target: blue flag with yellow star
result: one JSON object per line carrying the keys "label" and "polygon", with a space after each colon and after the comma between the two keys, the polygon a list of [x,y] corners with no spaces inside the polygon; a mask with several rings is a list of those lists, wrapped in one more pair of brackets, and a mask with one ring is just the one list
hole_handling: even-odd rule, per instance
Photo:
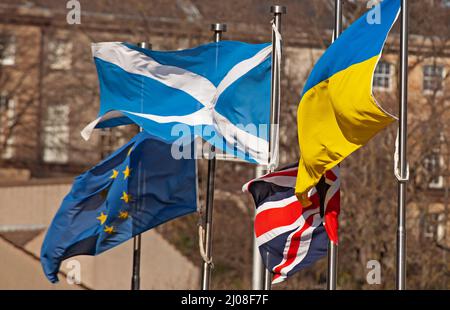
{"label": "blue flag with yellow star", "polygon": [[[41,251],[41,263],[48,279],[54,283],[58,281],[57,275],[62,260],[78,255],[97,255],[141,233],[167,221],[197,210],[197,173],[194,155],[187,159],[174,159],[171,153],[171,145],[156,139],[145,132],[141,132],[119,149],[90,170],[75,178],[71,191],[64,199],[47,232]],[[183,150],[184,157],[188,154]]]}

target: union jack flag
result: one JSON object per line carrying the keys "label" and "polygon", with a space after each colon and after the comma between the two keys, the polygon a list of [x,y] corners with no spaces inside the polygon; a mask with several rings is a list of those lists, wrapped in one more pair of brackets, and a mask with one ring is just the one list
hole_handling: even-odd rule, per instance
{"label": "union jack flag", "polygon": [[338,166],[327,172],[315,188],[310,190],[308,195],[312,205],[304,208],[294,194],[297,174],[297,163],[280,170],[250,181],[243,186],[243,191],[251,193],[256,205],[256,214],[254,224],[254,229],[257,243],[265,265],[274,274],[272,283],[280,283],[299,270],[309,266],[327,254],[328,239],[337,244],[338,240],[338,217],[340,209],[340,189],[339,170]]}

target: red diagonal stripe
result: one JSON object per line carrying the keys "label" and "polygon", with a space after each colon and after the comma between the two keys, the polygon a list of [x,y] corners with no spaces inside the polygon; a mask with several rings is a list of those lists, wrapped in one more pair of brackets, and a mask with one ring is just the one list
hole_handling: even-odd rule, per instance
{"label": "red diagonal stripe", "polygon": [[332,170],[328,170],[327,172],[326,170],[325,177],[328,179],[332,181],[336,181],[337,177]]}
{"label": "red diagonal stripe", "polygon": [[292,236],[290,246],[287,255],[287,260],[281,265],[277,267],[273,270],[275,274],[280,274],[281,270],[285,267],[289,265],[294,261],[297,256],[298,249],[300,248],[301,239],[303,232],[311,226],[313,222],[314,216],[316,214],[313,214],[309,216],[305,222],[304,226]]}
{"label": "red diagonal stripe", "polygon": [[319,198],[317,194],[315,194],[309,198],[313,201],[313,205],[307,208],[303,208],[299,201],[297,200],[283,207],[269,209],[261,212],[256,215],[254,225],[255,233],[256,237],[276,228],[293,224],[302,214],[304,209],[305,210],[319,207]]}

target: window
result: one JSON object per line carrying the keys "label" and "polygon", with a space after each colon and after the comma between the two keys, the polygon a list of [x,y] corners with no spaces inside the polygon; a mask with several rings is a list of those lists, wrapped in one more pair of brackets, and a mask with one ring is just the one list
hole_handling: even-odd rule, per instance
{"label": "window", "polygon": [[391,86],[392,70],[391,71],[392,65],[389,63],[384,61],[380,61],[377,66],[375,70],[373,84],[374,89],[381,90],[390,90]]}
{"label": "window", "polygon": [[15,63],[15,56],[16,50],[15,37],[11,35],[0,34],[0,65],[7,66],[14,65]]}
{"label": "window", "polygon": [[56,70],[67,70],[71,68],[72,62],[72,43],[61,39],[57,39],[49,42],[48,51],[48,59],[50,68]]}
{"label": "window", "polygon": [[445,218],[446,218],[444,213],[440,212],[441,213],[430,213],[425,215],[425,223],[424,237],[432,239],[438,242],[442,241],[445,237]]}
{"label": "window", "polygon": [[9,159],[13,157],[13,149],[14,137],[12,134],[12,128],[14,120],[15,108],[15,103],[13,99],[6,95],[1,95],[0,98],[0,145],[6,145],[5,149],[2,150],[0,155],[5,159]]}
{"label": "window", "polygon": [[425,167],[429,173],[431,177],[431,181],[428,185],[429,188],[434,189],[439,189],[443,188],[443,183],[444,179],[442,173],[442,167],[444,164],[444,160],[443,155],[439,154],[439,150],[437,150],[434,152],[429,156],[425,159]]}
{"label": "window", "polygon": [[444,67],[440,65],[425,65],[423,68],[423,88],[424,92],[437,92],[442,91],[443,87],[444,75]]}
{"label": "window", "polygon": [[[130,128],[125,129],[120,127],[118,127],[113,130],[110,128],[103,128],[99,131],[100,137],[100,153],[102,157],[104,157],[110,154],[123,145],[129,140],[130,136]],[[135,126],[136,132],[138,132],[138,127]]]}
{"label": "window", "polygon": [[62,105],[54,105],[48,106],[46,119],[44,125],[44,138],[43,161],[51,163],[65,163],[69,160],[68,155],[69,133],[70,133],[69,126],[69,107],[66,103]]}

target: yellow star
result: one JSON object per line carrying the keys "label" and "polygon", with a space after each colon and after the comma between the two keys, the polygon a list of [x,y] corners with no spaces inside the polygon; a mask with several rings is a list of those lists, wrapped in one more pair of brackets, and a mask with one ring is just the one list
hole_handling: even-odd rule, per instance
{"label": "yellow star", "polygon": [[121,219],[127,219],[129,217],[129,213],[126,211],[121,211],[120,210],[119,215],[118,217]]}
{"label": "yellow star", "polygon": [[112,226],[108,226],[106,225],[104,229],[104,233],[105,232],[109,234],[112,234],[114,231],[114,227]]}
{"label": "yellow star", "polygon": [[101,214],[95,219],[98,219],[100,221],[100,225],[103,225],[105,222],[107,218],[107,214],[106,216],[102,211]]}
{"label": "yellow star", "polygon": [[131,170],[127,165],[124,171],[123,169],[124,179],[124,180],[128,178],[131,172]]}
{"label": "yellow star", "polygon": [[124,201],[125,203],[129,203],[129,202],[131,199],[131,195],[130,195],[125,192],[123,192],[122,197],[120,199]]}
{"label": "yellow star", "polygon": [[112,174],[110,177],[110,179],[114,179],[117,178],[119,172],[117,170],[113,169]]}

